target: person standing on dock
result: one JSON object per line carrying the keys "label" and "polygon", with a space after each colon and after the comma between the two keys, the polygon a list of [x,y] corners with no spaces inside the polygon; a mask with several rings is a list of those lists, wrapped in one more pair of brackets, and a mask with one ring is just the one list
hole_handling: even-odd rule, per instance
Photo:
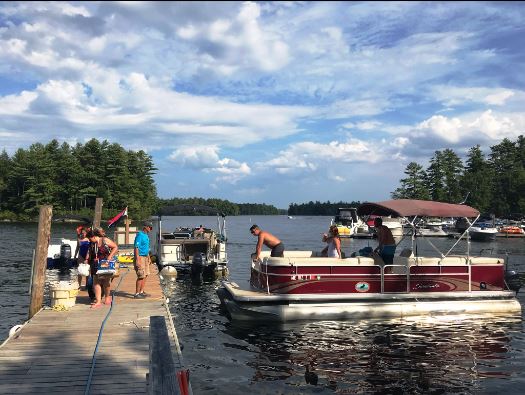
{"label": "person standing on dock", "polygon": [[392,265],[395,252],[396,248],[396,243],[391,231],[387,226],[383,225],[381,217],[376,217],[374,221],[374,226],[376,231],[378,242],[378,247],[374,251],[378,253],[386,264]]}
{"label": "person standing on dock", "polygon": [[138,232],[134,241],[134,267],[137,275],[136,286],[136,292],[133,298],[144,298],[149,296],[145,291],[146,280],[150,272],[150,263],[151,263],[149,255],[150,247],[150,243],[148,233],[152,231],[153,227],[151,222],[147,221],[143,225],[142,231]]}
{"label": "person standing on dock", "polygon": [[117,245],[109,238],[100,236],[95,230],[89,230],[86,235],[90,242],[87,259],[90,264],[94,284],[95,300],[91,307],[93,310],[102,306],[102,291],[105,297],[104,304],[109,305],[112,301],[111,294],[110,294],[112,274],[102,274],[98,273],[98,265],[100,261],[105,260],[110,261],[114,258],[118,251]]}
{"label": "person standing on dock", "polygon": [[254,224],[250,227],[250,231],[253,235],[258,237],[258,242],[256,247],[256,251],[254,255],[253,260],[259,260],[262,249],[263,244],[271,249],[271,257],[284,257],[284,245],[277,237],[266,231],[261,230],[258,226]]}

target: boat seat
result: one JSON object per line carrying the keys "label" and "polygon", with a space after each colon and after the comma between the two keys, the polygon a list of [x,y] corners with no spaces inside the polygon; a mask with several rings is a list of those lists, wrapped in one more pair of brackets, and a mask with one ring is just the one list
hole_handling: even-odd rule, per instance
{"label": "boat seat", "polygon": [[443,258],[440,263],[440,265],[445,266],[453,266],[466,265],[467,263],[466,257],[454,256],[450,256]]}
{"label": "boat seat", "polygon": [[306,259],[303,257],[295,257],[291,258],[285,257],[263,257],[263,262],[273,266],[288,266],[292,264],[295,264],[303,266],[336,266],[341,265],[364,266],[371,266],[375,265],[374,259],[365,257],[356,257],[340,259],[324,257],[313,257]]}
{"label": "boat seat", "polygon": [[[312,251],[303,251],[285,250],[284,253],[284,257],[287,258],[308,258],[314,256]],[[267,250],[261,252],[260,257],[262,259],[268,257],[270,257],[271,251]]]}
{"label": "boat seat", "polygon": [[489,265],[502,264],[504,263],[504,259],[502,258],[488,257],[471,257],[470,260],[471,265],[480,265],[485,264]]}
{"label": "boat seat", "polygon": [[411,266],[416,265],[416,261],[414,257],[396,256],[394,256],[393,263],[395,265]]}
{"label": "boat seat", "polygon": [[449,256],[444,258],[434,257],[420,257],[414,258],[416,266],[457,266],[466,265],[467,263],[466,257],[456,256]]}
{"label": "boat seat", "polygon": [[345,262],[349,260],[350,259],[358,259],[359,265],[364,266],[371,266],[376,265],[376,263],[374,259],[370,257],[364,257],[360,256],[356,258],[351,258],[345,259]]}
{"label": "boat seat", "polygon": [[439,265],[441,258],[437,257],[416,257],[415,260],[415,265],[418,266],[435,266]]}

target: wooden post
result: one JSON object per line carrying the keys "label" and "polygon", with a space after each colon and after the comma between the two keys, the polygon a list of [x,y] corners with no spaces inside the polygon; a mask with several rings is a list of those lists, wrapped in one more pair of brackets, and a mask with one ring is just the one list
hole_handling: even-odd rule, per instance
{"label": "wooden post", "polygon": [[128,245],[129,243],[129,226],[131,222],[132,221],[127,218],[125,220],[125,244]]}
{"label": "wooden post", "polygon": [[101,217],[102,212],[103,200],[102,198],[96,198],[95,212],[94,216],[93,225],[95,227],[100,227]]}
{"label": "wooden post", "polygon": [[29,320],[42,308],[44,294],[45,274],[47,266],[47,257],[50,235],[52,212],[52,206],[45,205],[40,207],[37,241],[36,246],[35,258],[34,262],[35,266],[32,274],[31,291],[31,296],[29,310]]}

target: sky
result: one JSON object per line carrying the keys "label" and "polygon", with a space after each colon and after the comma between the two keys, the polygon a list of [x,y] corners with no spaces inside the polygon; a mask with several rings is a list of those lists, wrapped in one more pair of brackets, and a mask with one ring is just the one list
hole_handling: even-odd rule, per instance
{"label": "sky", "polygon": [[118,143],[130,150],[143,150],[150,154],[158,170],[154,178],[159,198],[196,197],[225,199],[237,203],[265,203],[287,209],[290,203],[387,200],[400,183],[408,163],[415,161],[425,167],[435,151],[450,148],[463,158],[471,147],[479,144],[485,153],[504,138],[514,140],[525,131],[525,2],[119,2],[0,2],[0,147],[10,154],[38,142],[46,144],[53,139],[74,145],[95,138]]}

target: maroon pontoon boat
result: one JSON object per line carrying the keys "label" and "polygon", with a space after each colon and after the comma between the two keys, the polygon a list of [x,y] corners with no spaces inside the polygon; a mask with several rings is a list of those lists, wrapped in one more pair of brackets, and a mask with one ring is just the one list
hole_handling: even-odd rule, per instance
{"label": "maroon pontoon boat", "polygon": [[[468,228],[447,253],[442,253],[428,240],[437,252],[438,257],[418,256],[413,254],[416,235],[412,235],[412,249],[406,249],[394,258],[393,264],[384,264],[380,258],[359,256],[341,259],[321,257],[313,251],[286,251],[283,258],[270,257],[268,253],[261,255],[261,260],[252,262],[250,289],[242,289],[234,282],[224,281],[217,293],[232,319],[241,320],[263,320],[284,321],[306,319],[346,319],[436,314],[491,313],[520,314],[521,306],[516,297],[519,286],[516,273],[509,277],[506,259],[502,257],[473,256],[469,253]],[[361,205],[358,210],[359,216],[369,215],[403,217],[413,227],[419,217],[464,217],[471,226],[479,215],[478,211],[469,206],[427,201],[401,199]],[[463,255],[449,255],[462,238],[467,239],[467,252]]]}

